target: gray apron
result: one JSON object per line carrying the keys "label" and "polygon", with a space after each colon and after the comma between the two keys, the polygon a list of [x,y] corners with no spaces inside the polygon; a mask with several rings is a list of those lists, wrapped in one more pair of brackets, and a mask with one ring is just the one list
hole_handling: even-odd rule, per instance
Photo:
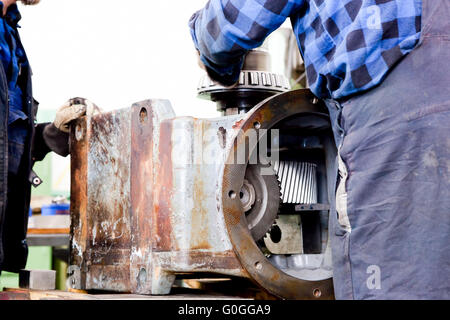
{"label": "gray apron", "polygon": [[332,206],[330,225],[332,237],[335,294],[337,299],[450,299],[450,0],[423,0],[422,11],[422,34],[418,46],[398,64],[378,87],[345,101],[326,101],[331,116],[336,143],[338,148],[336,198]]}

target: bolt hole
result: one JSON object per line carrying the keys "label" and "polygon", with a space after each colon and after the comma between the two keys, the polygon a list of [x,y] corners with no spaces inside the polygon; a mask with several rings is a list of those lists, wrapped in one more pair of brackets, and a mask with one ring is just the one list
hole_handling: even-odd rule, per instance
{"label": "bolt hole", "polygon": [[262,265],[258,260],[255,264],[255,268],[258,270],[261,270],[262,269]]}
{"label": "bolt hole", "polygon": [[235,193],[232,189],[231,191],[229,191],[228,195],[231,199],[235,199],[237,195],[236,196],[236,191]]}
{"label": "bolt hole", "polygon": [[146,283],[147,277],[147,273],[145,268],[141,268],[138,274],[138,279],[137,277],[138,283],[141,287],[142,286]]}
{"label": "bolt hole", "polygon": [[148,116],[146,108],[141,108],[139,115],[141,124],[146,123],[144,122],[148,122],[147,121]]}
{"label": "bolt hole", "polygon": [[271,239],[273,243],[279,243],[281,240],[282,234],[281,230],[278,225],[276,225],[271,229],[270,234],[270,239]]}
{"label": "bolt hole", "polygon": [[321,290],[316,288],[316,289],[313,290],[313,294],[315,298],[319,298],[321,295]]}
{"label": "bolt hole", "polygon": [[261,127],[261,126],[260,122],[256,121],[256,123],[255,121],[253,125],[255,129],[260,129]]}
{"label": "bolt hole", "polygon": [[75,137],[77,141],[79,141],[83,138],[84,134],[84,131],[81,125],[79,124],[77,124],[75,128]]}

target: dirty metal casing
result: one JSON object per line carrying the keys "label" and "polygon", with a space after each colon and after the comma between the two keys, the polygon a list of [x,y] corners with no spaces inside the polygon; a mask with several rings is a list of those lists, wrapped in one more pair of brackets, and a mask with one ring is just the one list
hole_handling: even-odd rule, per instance
{"label": "dirty metal casing", "polygon": [[149,100],[135,104],[130,108],[118,110],[78,120],[71,131],[71,255],[69,285],[74,288],[87,290],[91,289],[148,294],[169,294],[176,273],[208,272],[247,277],[233,251],[218,203],[218,177],[226,155],[227,141],[231,140],[232,131],[223,128],[231,128],[240,116],[234,116],[204,120],[187,117],[176,118],[168,100]]}
{"label": "dirty metal casing", "polygon": [[[270,293],[277,296],[288,299],[330,299],[334,297],[332,281],[331,246],[331,237],[326,237],[322,254],[312,255],[293,255],[294,260],[284,255],[282,263],[278,263],[277,259],[269,259],[254,240],[248,228],[242,206],[239,200],[231,196],[242,187],[246,166],[232,161],[234,154],[239,154],[246,148],[249,156],[259,145],[246,139],[248,132],[269,130],[278,126],[285,128],[292,127],[299,131],[302,123],[302,117],[310,117],[310,121],[305,121],[305,127],[315,126],[321,129],[324,135],[325,153],[325,171],[330,170],[322,180],[323,188],[318,200],[329,202],[329,196],[333,191],[329,190],[333,176],[330,172],[336,155],[336,151],[329,128],[329,117],[324,105],[317,100],[309,90],[296,90],[280,94],[261,102],[250,111],[240,124],[240,129],[235,137],[223,170],[221,192],[221,205],[229,237],[238,258],[243,267],[253,280]],[[300,267],[295,277],[293,271],[279,267],[284,263]],[[326,224],[328,224],[328,211],[326,213]]]}
{"label": "dirty metal casing", "polygon": [[[316,113],[325,117],[314,103],[312,94],[304,89],[278,95],[261,102],[247,114],[232,115],[213,119],[198,119],[190,117],[176,117],[168,100],[146,100],[127,108],[80,119],[71,129],[71,232],[69,286],[76,289],[117,291],[144,294],[169,294],[176,275],[203,273],[249,278],[270,293],[283,298],[327,299],[333,296],[331,278],[315,281],[307,281],[290,276],[274,266],[258,248],[249,231],[241,203],[236,199],[229,199],[230,190],[240,190],[245,174],[246,164],[235,164],[233,158],[242,148],[245,134],[250,128],[267,129],[281,120],[303,113]],[[326,251],[329,257],[329,242]]]}

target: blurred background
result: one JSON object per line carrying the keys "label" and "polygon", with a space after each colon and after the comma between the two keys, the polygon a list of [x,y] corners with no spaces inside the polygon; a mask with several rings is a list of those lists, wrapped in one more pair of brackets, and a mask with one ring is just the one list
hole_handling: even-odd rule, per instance
{"label": "blurred background", "polygon": [[[151,98],[160,98],[170,100],[177,116],[188,115],[196,117],[214,117],[219,115],[215,108],[215,103],[196,98],[197,84],[204,71],[198,67],[196,55],[189,31],[188,22],[191,15],[206,4],[206,0],[182,0],[160,1],[136,0],[42,0],[38,6],[24,6],[19,4],[22,15],[20,34],[33,70],[33,80],[34,96],[40,103],[38,121],[52,121],[57,108],[70,98],[78,96],[87,98],[94,102],[105,111],[129,107],[135,102]],[[36,190],[35,194],[48,194],[49,190],[57,194],[68,195],[69,179],[69,161],[53,154],[48,156],[53,162],[52,166],[37,164],[36,169],[45,183]],[[272,34],[268,42],[272,57],[272,67],[274,72],[285,73],[286,31],[290,31],[290,23],[286,22],[281,31]]]}
{"label": "blurred background", "polygon": [[[88,98],[105,111],[129,107],[135,102],[151,98],[169,99],[177,115],[187,115],[197,117],[214,117],[219,116],[214,103],[197,98],[197,84],[204,72],[197,64],[197,58],[188,25],[191,15],[206,4],[206,0],[182,0],[160,1],[138,0],[42,0],[38,6],[19,6],[22,16],[20,34],[33,70],[33,90],[35,99],[40,102],[38,122],[53,121],[56,109],[70,98],[78,96]],[[51,203],[55,197],[62,197],[69,201],[70,179],[70,159],[50,153],[44,161],[37,163],[34,168],[44,183],[32,191],[32,202],[33,214],[39,214],[42,206]],[[290,22],[286,21],[281,29],[271,35],[267,43],[272,59],[272,71],[294,78],[292,65],[298,57],[298,48],[294,60],[288,57],[289,48],[296,47],[296,43],[292,41]],[[41,269],[52,269],[51,247],[31,247],[28,268]],[[3,273],[0,286],[14,286],[17,277]]]}

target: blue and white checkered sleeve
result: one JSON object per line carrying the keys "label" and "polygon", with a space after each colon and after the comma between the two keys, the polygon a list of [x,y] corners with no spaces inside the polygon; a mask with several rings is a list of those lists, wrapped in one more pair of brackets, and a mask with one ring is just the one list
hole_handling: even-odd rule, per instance
{"label": "blue and white checkered sleeve", "polygon": [[301,6],[305,0],[210,0],[203,9],[195,13],[189,21],[192,38],[196,48],[199,52],[201,60],[207,68],[208,73],[212,79],[227,85],[233,85],[238,79],[246,52],[261,45],[264,40],[269,34],[280,26],[293,11]]}

